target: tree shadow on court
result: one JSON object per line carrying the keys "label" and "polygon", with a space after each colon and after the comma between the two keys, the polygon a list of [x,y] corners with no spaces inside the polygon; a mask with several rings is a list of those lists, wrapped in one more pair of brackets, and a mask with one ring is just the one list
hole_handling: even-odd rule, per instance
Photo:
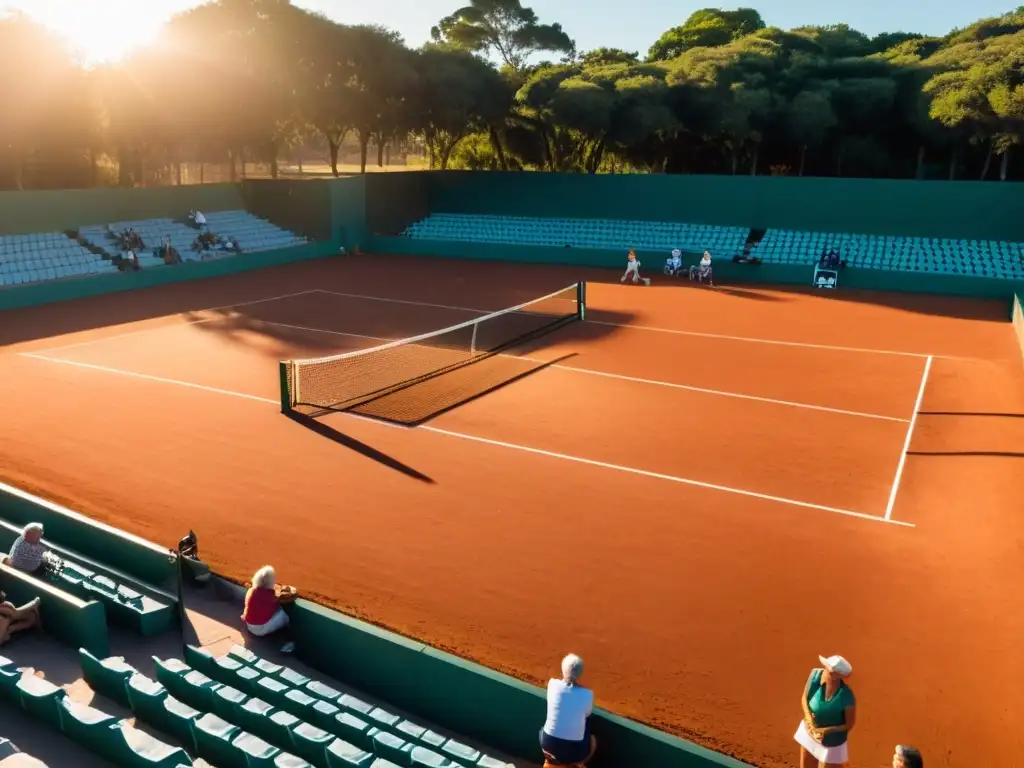
{"label": "tree shadow on court", "polygon": [[430,477],[394,458],[374,448],[319,421],[311,415],[293,411],[285,415],[297,424],[320,436],[328,439],[348,449],[356,452],[386,467],[418,481],[428,484],[435,484],[434,480]]}

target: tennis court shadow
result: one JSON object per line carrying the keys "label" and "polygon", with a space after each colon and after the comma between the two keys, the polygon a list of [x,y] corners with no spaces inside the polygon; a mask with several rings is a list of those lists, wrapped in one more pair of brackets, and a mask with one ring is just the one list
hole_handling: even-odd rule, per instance
{"label": "tennis court shadow", "polygon": [[318,421],[312,416],[291,410],[287,415],[291,420],[317,434],[411,478],[427,484],[436,484],[435,480],[394,458],[360,441]]}
{"label": "tennis court shadow", "polygon": [[423,425],[441,416],[576,356],[576,353],[569,353],[548,361],[540,361],[507,355],[498,354],[445,373],[416,382],[355,406],[350,412],[373,419],[413,427]]}

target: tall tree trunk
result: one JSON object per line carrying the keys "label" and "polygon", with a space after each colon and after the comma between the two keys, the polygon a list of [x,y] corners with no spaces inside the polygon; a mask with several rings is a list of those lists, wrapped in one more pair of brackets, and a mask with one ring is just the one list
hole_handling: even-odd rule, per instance
{"label": "tall tree trunk", "polygon": [[386,147],[388,146],[388,142],[382,139],[377,144],[376,148],[377,150],[377,166],[382,169],[385,165],[385,157]]}
{"label": "tall tree trunk", "polygon": [[182,163],[180,159],[176,159],[174,163],[175,177],[175,182],[177,186],[182,186]]}
{"label": "tall tree trunk", "polygon": [[365,175],[367,162],[369,141],[371,136],[369,132],[363,131],[359,131],[360,157],[360,173]]}
{"label": "tall tree trunk", "polygon": [[985,160],[981,171],[980,180],[985,180],[989,173],[994,152],[994,139],[988,143],[988,146]]}
{"label": "tall tree trunk", "polygon": [[919,148],[917,155],[917,159],[915,173],[915,179],[921,180],[923,176],[923,172],[925,156],[925,148],[922,144]]}
{"label": "tall tree trunk", "polygon": [[340,147],[340,142],[337,142],[333,139],[328,139],[330,158],[330,164],[332,173],[336,178],[340,176],[338,169],[338,158]]}
{"label": "tall tree trunk", "polygon": [[755,144],[751,163],[750,174],[752,176],[756,176],[757,172],[759,157],[759,144]]}
{"label": "tall tree trunk", "polygon": [[492,148],[498,160],[499,168],[503,171],[508,171],[508,160],[499,134],[497,130],[493,125],[489,125],[488,128],[489,137]]}
{"label": "tall tree trunk", "polygon": [[276,145],[272,145],[271,152],[270,163],[271,177],[275,180],[279,178],[279,167],[278,154]]}
{"label": "tall tree trunk", "polygon": [[1007,181],[1010,148],[1008,146],[1001,155],[1000,168],[999,177],[1000,175],[1000,181]]}

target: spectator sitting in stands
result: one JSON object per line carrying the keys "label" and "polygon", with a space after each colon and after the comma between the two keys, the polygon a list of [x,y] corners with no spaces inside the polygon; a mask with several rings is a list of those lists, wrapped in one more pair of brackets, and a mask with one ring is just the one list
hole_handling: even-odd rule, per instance
{"label": "spectator sitting in stands", "polygon": [[0,647],[9,641],[13,633],[40,625],[40,618],[39,607],[42,600],[38,597],[20,607],[16,607],[11,603],[6,601],[6,595],[0,590]]}
{"label": "spectator sitting in stands", "polygon": [[[272,566],[264,566],[255,573],[252,579],[252,585],[246,593],[244,610],[241,618],[251,634],[257,637],[264,637],[286,630],[289,625],[289,617],[280,604],[293,602],[296,592],[294,588],[276,585],[276,574]],[[289,639],[282,646],[280,650],[284,653],[294,652],[294,643]]]}
{"label": "spectator sitting in stands", "polygon": [[236,253],[241,253],[242,249],[239,242],[236,238],[233,237],[229,239],[229,244],[230,250]]}
{"label": "spectator sitting in stands", "polygon": [[207,224],[206,217],[198,210],[192,210],[189,215],[190,220],[192,220],[196,227],[202,230]]}
{"label": "spectator sitting in stands", "polygon": [[41,569],[47,549],[41,542],[44,528],[41,523],[30,523],[24,527],[22,533],[14,542],[7,557],[3,560],[3,564],[20,571],[30,574],[35,573]]}
{"label": "spectator sitting in stands", "polygon": [[579,685],[579,680],[583,673],[583,660],[575,654],[570,654],[562,660],[562,678],[549,680],[547,688],[547,719],[540,733],[540,743],[546,759],[545,766],[581,766],[586,764],[596,752],[596,739],[589,731],[589,720],[593,706],[593,692]]}
{"label": "spectator sitting in stands", "polygon": [[913,747],[904,745],[900,745],[895,748],[892,764],[893,768],[924,768],[923,758],[919,750]]}
{"label": "spectator sitting in stands", "polygon": [[845,267],[845,261],[841,260],[839,253],[836,249],[832,248],[827,251],[823,252],[819,260],[819,267],[824,269],[837,270],[841,267]]}

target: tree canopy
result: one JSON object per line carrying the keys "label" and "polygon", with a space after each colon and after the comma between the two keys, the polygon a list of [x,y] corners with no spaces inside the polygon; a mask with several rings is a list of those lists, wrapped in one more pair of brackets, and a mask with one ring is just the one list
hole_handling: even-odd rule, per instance
{"label": "tree canopy", "polygon": [[753,8],[698,10],[654,40],[646,53],[606,47],[582,52],[557,21],[541,18],[520,0],[469,0],[431,29],[432,43],[413,49],[387,27],[344,25],[281,0],[213,0],[170,19],[155,43],[117,64],[87,70],[63,42],[24,15],[0,16],[0,90],[8,106],[0,120],[0,185],[9,188],[180,183],[182,163],[227,163],[234,175],[242,159],[264,162],[276,176],[279,158],[319,151],[337,175],[341,152],[355,152],[361,168],[384,163],[390,149],[419,144],[433,168],[522,169],[593,173],[613,171],[771,174],[1007,180],[1024,178],[1020,147],[1024,133],[1024,9],[987,19],[937,38],[899,30],[870,36],[843,24],[780,29],[772,26]]}

